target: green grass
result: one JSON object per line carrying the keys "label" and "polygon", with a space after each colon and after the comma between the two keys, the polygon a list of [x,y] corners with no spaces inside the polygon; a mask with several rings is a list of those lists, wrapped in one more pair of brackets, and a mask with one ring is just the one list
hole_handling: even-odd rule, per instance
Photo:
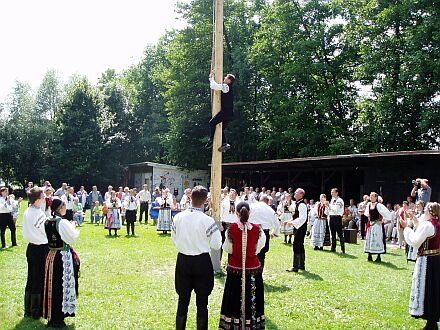
{"label": "green grass", "polygon": [[[348,244],[346,257],[325,251],[314,251],[306,240],[306,272],[296,274],[288,273],[284,270],[291,266],[292,248],[282,243],[282,239],[271,240],[271,246],[266,258],[266,267],[264,271],[267,329],[420,329],[425,322],[410,317],[407,309],[413,264],[407,265],[403,250],[392,249],[382,258],[383,264],[368,263],[362,250],[363,240],[358,245]],[[80,228],[81,233],[78,243],[74,246],[81,258],[81,272],[77,316],[65,319],[72,329],[173,329],[178,297],[174,289],[174,268],[177,253],[169,236],[159,234],[152,225],[136,224],[137,237],[125,237],[125,228],[120,231],[121,237],[109,238],[102,225],[98,227],[87,222]],[[20,226],[17,233],[20,246],[0,251],[0,329],[44,329],[45,320],[35,321],[23,318],[23,300],[27,269],[25,254],[26,244],[22,239]],[[210,329],[217,329],[225,277],[215,278],[215,286],[209,300]],[[193,294],[189,312],[188,329],[195,329],[195,298]]]}

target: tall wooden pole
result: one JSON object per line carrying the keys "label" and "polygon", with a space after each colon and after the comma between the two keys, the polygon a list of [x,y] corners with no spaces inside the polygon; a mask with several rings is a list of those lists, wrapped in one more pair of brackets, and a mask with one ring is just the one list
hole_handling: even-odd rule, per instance
{"label": "tall wooden pole", "polygon": [[[211,192],[212,214],[215,221],[221,226],[220,221],[220,208],[221,190],[222,168],[222,153],[217,149],[221,146],[222,140],[222,122],[216,126],[216,129],[213,142],[211,169]],[[215,0],[215,14],[214,53],[214,69],[216,82],[222,82],[223,78],[223,0]],[[212,110],[212,116],[215,116],[221,109],[221,91],[214,91],[213,95]],[[211,251],[211,258],[213,263],[214,271],[217,272],[220,270],[220,252]]]}

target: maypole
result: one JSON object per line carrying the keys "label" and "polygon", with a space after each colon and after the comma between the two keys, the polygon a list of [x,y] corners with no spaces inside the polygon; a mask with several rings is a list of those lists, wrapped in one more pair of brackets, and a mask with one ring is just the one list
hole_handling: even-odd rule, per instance
{"label": "maypole", "polygon": [[[212,150],[211,175],[211,197],[212,215],[215,221],[221,226],[220,217],[221,188],[222,170],[222,152],[218,150],[222,142],[222,122],[216,126]],[[214,17],[214,33],[213,48],[214,52],[213,67],[216,79],[218,80],[223,78],[223,0],[215,0]],[[212,106],[212,116],[214,117],[221,109],[221,91],[213,91]],[[215,273],[216,272],[220,271],[220,251],[211,251],[211,257]]]}

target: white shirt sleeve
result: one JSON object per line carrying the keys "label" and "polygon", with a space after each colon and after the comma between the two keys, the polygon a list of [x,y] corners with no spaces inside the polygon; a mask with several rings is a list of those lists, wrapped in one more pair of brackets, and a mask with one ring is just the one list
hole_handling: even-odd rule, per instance
{"label": "white shirt sleeve", "polygon": [[369,218],[370,214],[369,215],[370,206],[370,202],[368,202],[365,209],[364,213],[364,217],[365,216]]}
{"label": "white shirt sleeve", "polygon": [[264,248],[266,241],[266,236],[264,232],[261,227],[259,227],[260,235],[257,244],[256,253],[258,254]]}
{"label": "white shirt sleeve", "polygon": [[304,203],[300,203],[298,207],[299,213],[299,217],[292,221],[292,225],[297,229],[301,227],[307,220],[307,207]]}
{"label": "white shirt sleeve", "polygon": [[280,234],[280,222],[278,218],[276,213],[274,213],[272,221],[272,234],[275,236],[279,236]]}
{"label": "white shirt sleeve", "polygon": [[377,205],[377,209],[380,214],[381,214],[384,221],[390,221],[392,218],[391,213],[383,204],[379,203]]}
{"label": "white shirt sleeve", "polygon": [[231,243],[228,236],[229,230],[228,228],[225,233],[225,238],[226,238],[222,246],[222,249],[229,254],[232,254],[232,241]]}
{"label": "white shirt sleeve", "polygon": [[[220,230],[216,230],[211,234],[210,239],[210,247],[214,250],[220,250],[220,249],[222,246],[222,240]],[[218,226],[217,223],[213,223],[217,226]]]}
{"label": "white shirt sleeve", "polygon": [[419,225],[416,231],[408,227],[405,228],[403,234],[404,232],[404,237],[406,242],[410,245],[417,249],[418,249],[427,238],[433,236],[435,233],[435,229],[433,225],[428,221],[422,221]]}
{"label": "white shirt sleeve", "polygon": [[76,243],[77,240],[79,236],[79,231],[75,229],[75,226],[69,221],[65,219],[62,219],[59,224],[59,228],[58,229],[62,240],[68,244],[72,245],[72,244]]}
{"label": "white shirt sleeve", "polygon": [[223,84],[216,83],[214,79],[210,79],[210,87],[211,89],[220,91],[220,90],[224,93],[228,93],[229,91],[229,86],[226,84],[221,83]]}

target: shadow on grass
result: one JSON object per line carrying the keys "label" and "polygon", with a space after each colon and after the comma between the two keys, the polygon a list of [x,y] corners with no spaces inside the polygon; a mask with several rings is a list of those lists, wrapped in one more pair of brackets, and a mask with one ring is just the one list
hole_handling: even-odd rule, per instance
{"label": "shadow on grass", "polygon": [[125,235],[125,238],[130,239],[138,239],[139,237],[136,233],[133,237],[133,235],[127,235],[129,234]]}
{"label": "shadow on grass", "polygon": [[266,318],[265,321],[266,329],[274,330],[278,330],[279,329],[276,324],[273,323],[270,319]]}
{"label": "shadow on grass", "polygon": [[[291,288],[287,286],[284,285],[278,286],[270,284],[264,283],[265,292],[283,292],[291,290]],[[267,329],[271,329],[273,328],[269,328]]]}
{"label": "shadow on grass", "polygon": [[298,272],[298,274],[304,276],[305,278],[317,281],[323,281],[323,279],[320,275],[313,273],[312,273],[308,271],[300,271],[302,272]]}
{"label": "shadow on grass", "polygon": [[324,250],[320,250],[316,252],[323,253],[334,254],[338,255],[343,258],[352,259],[358,259],[358,257],[357,256],[345,253],[346,254],[340,254],[339,252],[335,252],[328,250]]}
{"label": "shadow on grass", "polygon": [[21,330],[28,329],[47,329],[47,327],[39,320],[35,320],[31,318],[23,317],[18,324],[17,323],[13,329],[17,329]]}
{"label": "shadow on grass", "polygon": [[387,249],[387,250],[386,254],[389,255],[396,256],[400,256],[403,254],[401,254],[390,252],[388,248]]}
{"label": "shadow on grass", "polygon": [[164,238],[171,237],[171,233],[170,229],[168,232],[167,230],[165,234],[164,231],[154,230],[156,233],[158,238]]}
{"label": "shadow on grass", "polygon": [[345,253],[343,254],[338,255],[343,258],[352,259],[358,259],[358,257],[356,256]]}
{"label": "shadow on grass", "polygon": [[395,265],[389,262],[385,262],[381,261],[383,262],[371,262],[376,265],[385,267],[396,270],[403,270],[408,268],[402,268]]}
{"label": "shadow on grass", "polygon": [[4,253],[9,252],[9,253],[13,252],[13,251],[12,247],[7,247],[9,248],[0,248],[0,253],[6,252]]}

